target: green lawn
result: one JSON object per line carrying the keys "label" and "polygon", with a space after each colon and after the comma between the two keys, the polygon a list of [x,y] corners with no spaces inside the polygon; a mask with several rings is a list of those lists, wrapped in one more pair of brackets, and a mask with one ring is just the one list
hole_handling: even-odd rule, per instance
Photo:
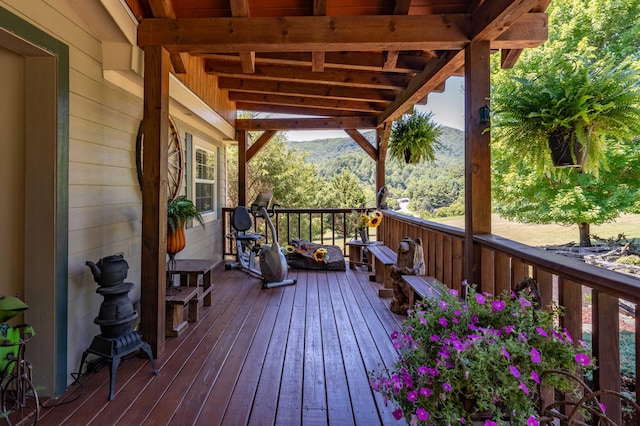
{"label": "green lawn", "polygon": [[[492,218],[492,233],[533,246],[539,246],[570,243],[579,241],[578,226],[545,225],[525,224],[509,221],[494,214]],[[603,238],[616,238],[620,234],[624,234],[627,239],[640,238],[640,215],[623,215],[614,222],[596,226],[591,225],[591,234]],[[457,227],[464,228],[464,217],[454,217],[452,218],[437,218],[429,220]]]}

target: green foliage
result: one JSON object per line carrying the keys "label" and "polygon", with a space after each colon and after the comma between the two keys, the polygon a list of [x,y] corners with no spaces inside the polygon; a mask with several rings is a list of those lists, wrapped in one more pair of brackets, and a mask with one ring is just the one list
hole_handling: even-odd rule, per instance
{"label": "green foliage", "polygon": [[174,199],[168,202],[167,209],[168,225],[171,230],[175,232],[175,230],[181,228],[184,223],[189,220],[196,219],[204,229],[204,222],[200,213],[192,201],[183,196]]}
{"label": "green foliage", "polygon": [[[252,202],[259,192],[267,190],[274,193],[274,201],[287,208],[299,208],[308,207],[312,204],[315,194],[317,175],[315,165],[305,162],[305,155],[287,147],[284,134],[278,133],[269,142],[248,164],[247,175],[247,203]],[[238,197],[237,192],[237,148],[228,148],[228,206],[236,206]],[[254,140],[256,135],[251,134]]]}
{"label": "green foliage", "polygon": [[367,200],[363,186],[360,180],[349,170],[345,169],[330,178],[328,182],[320,188],[316,188],[317,192],[315,205],[327,208],[351,208],[366,204]]}
{"label": "green foliage", "polygon": [[[562,170],[552,176],[536,174],[533,165],[524,163],[512,163],[506,156],[497,155],[494,162],[492,187],[495,211],[504,217],[521,222],[543,224],[556,223],[568,225],[580,223],[601,224],[616,219],[622,211],[633,211],[640,196],[640,155],[640,145],[632,141],[609,144],[605,150],[609,165],[609,170],[602,170],[598,176],[586,173],[580,173],[567,169]],[[499,153],[502,145],[495,145],[494,150]]]}
{"label": "green foliage", "polygon": [[412,114],[404,115],[401,120],[394,122],[389,138],[389,156],[402,163],[417,164],[423,161],[430,162],[435,161],[436,155],[436,150],[442,146],[438,139],[442,133],[441,127],[432,120],[433,113],[423,113],[415,112]]}
{"label": "green foliage", "polygon": [[615,261],[615,263],[631,265],[640,266],[640,256],[634,255],[630,255],[626,256],[622,256]]}

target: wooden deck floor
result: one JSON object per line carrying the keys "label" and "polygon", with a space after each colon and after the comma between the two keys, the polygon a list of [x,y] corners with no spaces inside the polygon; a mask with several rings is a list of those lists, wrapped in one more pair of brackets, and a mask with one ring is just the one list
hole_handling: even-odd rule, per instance
{"label": "wooden deck floor", "polygon": [[135,357],[123,361],[117,371],[115,400],[108,402],[108,370],[106,366],[81,377],[83,388],[75,386],[57,402],[74,401],[45,410],[38,424],[47,425],[121,425],[164,424],[187,425],[195,424],[218,425],[352,425],[403,424],[392,419],[391,406],[386,407],[380,395],[371,391],[368,382],[367,371],[391,365],[397,357],[388,335],[399,328],[402,318],[388,311],[389,300],[380,299],[377,294],[377,284],[371,283],[365,270],[341,272],[290,271],[290,276],[298,279],[297,285],[270,289],[261,289],[260,281],[240,271],[226,271],[221,267],[214,272],[213,306],[204,309],[203,318],[189,327],[180,337],[168,339],[165,351],[156,361],[161,374],[154,376],[147,360]]}

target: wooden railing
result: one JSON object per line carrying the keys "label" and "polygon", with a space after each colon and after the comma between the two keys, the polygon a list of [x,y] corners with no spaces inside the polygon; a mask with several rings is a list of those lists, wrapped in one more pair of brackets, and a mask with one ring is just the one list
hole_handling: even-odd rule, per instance
{"label": "wooden railing", "polygon": [[[475,253],[480,253],[480,282],[476,283],[482,291],[497,294],[512,288],[522,278],[531,277],[537,280],[545,304],[553,301],[564,308],[564,315],[560,321],[573,337],[581,338],[583,334],[583,300],[591,298],[592,350],[598,367],[594,372],[594,388],[619,391],[621,384],[619,300],[637,304],[640,300],[640,280],[630,276],[607,270],[569,258],[490,234],[474,236]],[[421,239],[425,254],[426,274],[433,276],[450,287],[460,290],[464,263],[464,230],[406,216],[395,212],[385,211],[385,217],[378,231],[378,238],[391,248],[396,247],[404,236]],[[602,395],[601,400],[607,408],[607,414],[620,425],[621,404],[619,399],[612,396]],[[640,367],[640,320],[636,314],[635,325],[635,346],[636,360],[634,367],[636,378]],[[636,396],[640,387],[636,379]]]}
{"label": "wooden railing", "polygon": [[[583,300],[591,298],[592,350],[598,366],[594,373],[594,388],[619,391],[621,386],[619,300],[637,304],[640,300],[640,279],[604,269],[494,235],[488,234],[474,236],[474,252],[480,256],[480,281],[475,283],[484,292],[499,294],[514,287],[521,278],[531,277],[537,280],[545,305],[553,301],[565,309],[560,324],[573,336],[583,337]],[[384,209],[384,220],[371,237],[395,249],[403,237],[420,238],[424,250],[426,273],[452,288],[461,290],[464,270],[465,236],[464,230],[408,216]],[[347,256],[345,242],[353,238],[351,227],[352,209],[279,209],[273,219],[278,231],[281,245],[295,238],[326,244],[341,246]],[[622,407],[619,399],[604,394],[601,399],[607,408],[608,416],[620,420]],[[640,354],[640,320],[635,316],[635,352]],[[224,234],[230,232],[231,209],[225,208],[223,212]],[[233,255],[235,250],[230,240],[225,240],[224,255]],[[254,230],[265,234],[264,221],[259,220]],[[634,368],[636,375],[640,370],[640,357],[636,356]],[[636,380],[636,396],[640,387]]]}
{"label": "wooden railing", "polygon": [[[282,209],[278,208],[271,220],[278,231],[278,239],[281,246],[294,239],[301,239],[312,242],[327,245],[336,245],[342,248],[344,255],[348,256],[348,247],[344,244],[355,237],[353,229],[353,209]],[[260,219],[254,221],[252,231],[267,235],[264,241],[268,243],[272,238],[264,220]],[[231,231],[232,208],[223,208],[222,222],[224,235],[228,235]],[[231,239],[225,238],[223,256],[235,256],[235,248]],[[376,239],[375,230],[367,229],[368,234],[372,241]],[[374,208],[368,208],[364,211],[371,212]]]}

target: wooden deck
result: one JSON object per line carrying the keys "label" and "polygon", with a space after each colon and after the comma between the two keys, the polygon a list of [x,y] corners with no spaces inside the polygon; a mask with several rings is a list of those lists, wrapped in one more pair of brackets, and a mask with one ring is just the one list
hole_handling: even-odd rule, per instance
{"label": "wooden deck", "polygon": [[194,323],[179,337],[168,339],[165,352],[156,360],[160,375],[154,376],[147,360],[135,357],[123,361],[117,371],[115,400],[108,402],[108,370],[106,366],[81,377],[82,388],[76,385],[57,401],[60,405],[45,410],[38,424],[47,425],[113,424],[124,425],[160,424],[253,425],[350,425],[403,424],[392,419],[392,406],[385,407],[383,398],[369,388],[367,372],[393,363],[396,357],[389,335],[400,327],[402,318],[388,311],[389,300],[380,299],[377,294],[377,284],[370,282],[365,269],[340,272],[290,271],[290,276],[298,279],[297,285],[270,289],[261,289],[260,281],[240,271],[226,271],[220,266],[214,273],[213,306],[204,308],[202,320]]}

